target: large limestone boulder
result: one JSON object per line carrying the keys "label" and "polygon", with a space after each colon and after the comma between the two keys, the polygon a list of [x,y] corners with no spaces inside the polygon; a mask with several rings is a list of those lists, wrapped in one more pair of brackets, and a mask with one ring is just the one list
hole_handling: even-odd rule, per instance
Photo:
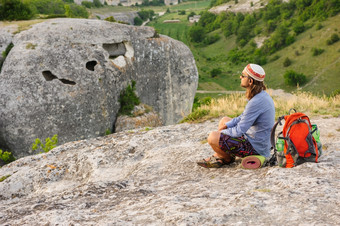
{"label": "large limestone boulder", "polygon": [[75,19],[55,19],[35,25],[30,29],[16,35],[13,39],[14,46],[5,60],[0,76],[0,148],[7,148],[19,157],[32,154],[31,146],[36,138],[44,139],[58,133],[59,144],[71,141],[104,135],[107,130],[113,128],[120,105],[118,101],[120,92],[128,86],[132,80],[136,81],[136,92],[142,103],[152,106],[162,119],[164,125],[175,124],[185,115],[190,113],[198,81],[198,75],[193,56],[189,48],[182,43],[165,36],[156,35],[154,29],[150,27],[137,27],[97,20]]}

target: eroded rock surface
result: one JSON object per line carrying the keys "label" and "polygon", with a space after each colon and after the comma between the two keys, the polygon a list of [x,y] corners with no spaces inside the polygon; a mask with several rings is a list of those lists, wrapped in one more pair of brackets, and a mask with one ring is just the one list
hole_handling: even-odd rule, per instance
{"label": "eroded rock surface", "polygon": [[161,117],[165,125],[177,123],[185,115],[190,113],[198,81],[198,75],[194,59],[189,48],[180,42],[164,36],[156,36],[153,27],[137,27],[97,20],[75,19],[68,19],[64,18],[46,21],[35,25],[30,29],[17,34],[13,39],[14,46],[5,60],[0,77],[0,148],[10,149],[18,157],[32,154],[31,145],[37,137],[43,140],[48,137],[58,134],[60,144],[71,141],[96,137],[104,135],[106,130],[112,130],[120,106],[118,100],[120,92],[128,86],[132,80],[136,81],[136,91],[142,102],[151,106]]}
{"label": "eroded rock surface", "polygon": [[56,148],[48,153],[22,158],[0,169],[0,177],[10,175],[0,185],[0,224],[13,225],[151,225],[272,225],[340,225],[339,207],[340,168],[340,118],[316,119],[311,118],[312,123],[317,124],[321,132],[321,140],[324,146],[324,153],[319,163],[305,163],[291,169],[275,167],[267,167],[256,170],[246,170],[239,167],[240,161],[220,169],[207,169],[197,166],[195,162],[213,153],[206,141],[209,132],[216,128],[218,120],[197,124],[183,124],[159,127],[149,131],[143,129],[118,133],[103,137],[67,143]]}

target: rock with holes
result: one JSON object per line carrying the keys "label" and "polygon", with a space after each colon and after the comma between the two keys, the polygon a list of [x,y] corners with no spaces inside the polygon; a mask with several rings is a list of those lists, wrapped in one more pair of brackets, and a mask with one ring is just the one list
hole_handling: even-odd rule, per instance
{"label": "rock with holes", "polygon": [[190,112],[198,81],[198,75],[193,56],[188,47],[182,43],[167,37],[155,35],[154,29],[150,27],[137,27],[98,20],[74,19],[55,19],[34,25],[31,29],[17,34],[13,39],[14,46],[5,61],[0,76],[0,148],[11,150],[18,157],[32,154],[31,145],[37,137],[43,140],[58,133],[59,144],[71,141],[105,135],[105,131],[113,129],[120,105],[118,100],[120,92],[130,84],[132,80],[136,81],[136,92],[142,102],[151,106],[160,116],[166,125],[178,122],[182,117]]}

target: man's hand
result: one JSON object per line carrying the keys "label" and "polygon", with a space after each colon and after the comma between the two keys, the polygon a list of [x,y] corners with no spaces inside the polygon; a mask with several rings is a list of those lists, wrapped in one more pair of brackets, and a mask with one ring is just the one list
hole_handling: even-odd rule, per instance
{"label": "man's hand", "polygon": [[224,123],[224,125],[220,125],[218,129],[220,131],[228,128],[227,127]]}

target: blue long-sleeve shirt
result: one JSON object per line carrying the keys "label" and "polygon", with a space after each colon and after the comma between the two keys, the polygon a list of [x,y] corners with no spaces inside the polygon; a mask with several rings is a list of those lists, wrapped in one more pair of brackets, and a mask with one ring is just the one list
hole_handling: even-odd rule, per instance
{"label": "blue long-sleeve shirt", "polygon": [[247,104],[243,113],[239,116],[226,123],[227,129],[220,131],[223,133],[228,135],[232,137],[241,137],[242,135],[249,140],[255,150],[261,155],[266,157],[270,157],[270,150],[271,146],[270,139],[270,133],[275,121],[275,109],[273,101],[269,94],[265,91],[261,91],[261,92],[254,96]]}

